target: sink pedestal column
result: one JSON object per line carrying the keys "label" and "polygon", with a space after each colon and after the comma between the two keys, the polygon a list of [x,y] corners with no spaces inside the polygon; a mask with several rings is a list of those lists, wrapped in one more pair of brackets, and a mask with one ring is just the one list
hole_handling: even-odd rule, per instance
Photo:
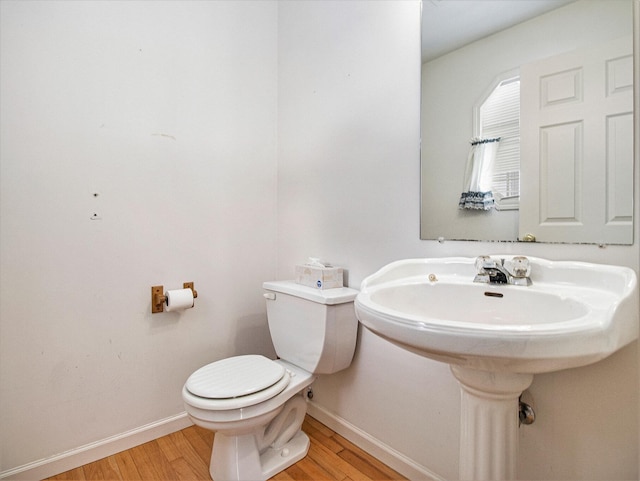
{"label": "sink pedestal column", "polygon": [[462,481],[494,481],[515,479],[518,447],[519,407],[520,394],[532,384],[533,374],[524,374],[505,372],[489,372],[452,365],[451,370],[461,386],[461,427],[459,476]]}

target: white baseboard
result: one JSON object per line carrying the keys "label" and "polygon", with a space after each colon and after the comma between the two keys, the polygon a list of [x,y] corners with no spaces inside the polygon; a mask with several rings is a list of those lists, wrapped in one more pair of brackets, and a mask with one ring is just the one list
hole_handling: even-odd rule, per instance
{"label": "white baseboard", "polygon": [[[193,425],[185,412],[179,414],[69,451],[5,471],[0,472],[0,479],[22,480],[27,481],[40,480],[92,462],[131,448]],[[422,466],[338,416],[311,401],[308,405],[308,414],[409,479],[415,481],[446,481],[446,480]]]}
{"label": "white baseboard", "polygon": [[89,463],[131,448],[193,425],[185,412],[177,415],[157,421],[135,429],[47,458],[43,459],[6,471],[0,472],[0,479],[23,480],[40,480]]}
{"label": "white baseboard", "polygon": [[340,417],[330,412],[312,401],[308,403],[308,414],[376,458],[412,481],[446,481],[446,480],[377,439]]}

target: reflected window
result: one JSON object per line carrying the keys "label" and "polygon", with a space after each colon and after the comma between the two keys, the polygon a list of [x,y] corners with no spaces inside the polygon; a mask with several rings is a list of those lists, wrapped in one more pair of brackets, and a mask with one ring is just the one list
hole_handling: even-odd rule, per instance
{"label": "reflected window", "polygon": [[487,95],[483,97],[474,110],[474,128],[476,137],[491,138],[497,137],[501,138],[493,170],[492,188],[496,201],[496,210],[514,210],[519,208],[520,182],[520,76],[511,74],[504,76],[496,81]]}

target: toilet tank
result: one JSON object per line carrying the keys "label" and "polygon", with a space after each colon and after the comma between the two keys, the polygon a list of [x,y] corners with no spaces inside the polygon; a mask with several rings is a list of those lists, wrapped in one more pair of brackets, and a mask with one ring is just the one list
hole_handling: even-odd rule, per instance
{"label": "toilet tank", "polygon": [[327,374],[334,373],[346,368],[351,364],[356,344],[358,320],[355,315],[354,301],[358,291],[347,287],[322,290],[304,286],[291,281],[273,281],[264,283],[269,328],[276,352],[280,358],[315,374]]}

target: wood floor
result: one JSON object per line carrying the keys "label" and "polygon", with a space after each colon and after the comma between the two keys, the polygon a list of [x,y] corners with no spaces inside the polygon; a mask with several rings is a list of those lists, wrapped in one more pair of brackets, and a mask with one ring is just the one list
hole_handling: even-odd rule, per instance
{"label": "wood floor", "polygon": [[[171,480],[211,480],[208,470],[214,434],[195,425],[180,431],[47,479],[79,481],[92,480],[146,480],[166,481]],[[321,481],[359,481],[406,480],[402,476],[311,417],[307,415],[302,429],[309,435],[311,442],[308,456],[271,479],[278,481],[304,480]]]}

